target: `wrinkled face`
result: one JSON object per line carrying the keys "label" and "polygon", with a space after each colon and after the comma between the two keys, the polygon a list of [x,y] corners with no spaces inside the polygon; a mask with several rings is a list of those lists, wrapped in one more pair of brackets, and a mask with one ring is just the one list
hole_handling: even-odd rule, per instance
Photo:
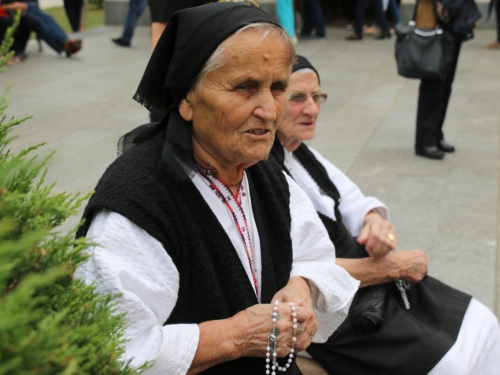
{"label": "wrinkled face", "polygon": [[309,140],[313,138],[316,127],[316,123],[321,107],[321,103],[314,101],[311,95],[320,92],[320,87],[316,73],[312,72],[296,72],[291,75],[288,89],[288,93],[292,95],[299,93],[308,94],[307,100],[302,103],[296,103],[289,100],[283,120],[278,130],[280,141],[287,149],[289,144],[294,148],[298,147],[302,141]]}
{"label": "wrinkled face", "polygon": [[284,43],[276,36],[271,34],[262,40],[262,31],[250,30],[227,40],[223,65],[206,76],[200,89],[192,90],[181,104],[180,111],[182,118],[193,122],[193,143],[195,156],[203,161],[207,162],[207,155],[219,164],[229,168],[239,165],[250,166],[267,157],[272,146],[276,129],[281,120],[287,104],[286,92],[291,69],[290,55]]}

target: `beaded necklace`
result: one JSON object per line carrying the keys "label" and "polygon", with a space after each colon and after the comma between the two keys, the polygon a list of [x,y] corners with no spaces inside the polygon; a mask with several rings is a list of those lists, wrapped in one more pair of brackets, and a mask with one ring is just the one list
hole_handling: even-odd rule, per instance
{"label": "beaded necklace", "polygon": [[256,293],[258,298],[258,290],[257,269],[255,265],[254,253],[251,241],[251,236],[247,219],[243,208],[242,199],[246,194],[242,183],[243,179],[239,183],[237,194],[234,194],[227,185],[216,176],[216,170],[211,167],[204,167],[197,163],[196,168],[202,177],[203,176],[212,190],[225,206],[231,215],[239,233],[244,245],[246,254],[249,264]]}

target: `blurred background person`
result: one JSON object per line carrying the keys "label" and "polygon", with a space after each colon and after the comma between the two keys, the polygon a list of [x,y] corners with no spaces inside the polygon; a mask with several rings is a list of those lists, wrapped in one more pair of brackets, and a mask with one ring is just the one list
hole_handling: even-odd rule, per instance
{"label": "blurred background person", "polygon": [[[301,32],[300,36],[303,37],[321,38],[325,38],[325,26],[323,13],[320,0],[302,0],[303,18],[303,23]],[[311,33],[314,29],[316,31],[312,36]]]}
{"label": "blurred background person", "polygon": [[151,41],[152,51],[153,51],[162,33],[166,26],[167,22],[173,13],[183,9],[198,6],[210,2],[206,0],[151,0],[149,1],[151,16]]}
{"label": "blurred background person", "polygon": [[64,0],[64,8],[72,30],[75,32],[79,32],[82,28],[82,13],[84,5],[84,0]]}
{"label": "blurred background person", "polygon": [[295,45],[297,43],[297,39],[295,31],[295,22],[294,7],[293,0],[276,0],[276,9],[278,17],[280,24],[286,31],[292,40]]}
{"label": "blurred background person", "polygon": [[495,41],[487,46],[489,50],[490,49],[500,49],[500,5],[498,0],[491,0],[492,4],[491,3],[490,8],[492,7],[494,2],[495,10],[495,11],[497,30],[497,36]]}
{"label": "blurred background person", "polygon": [[382,0],[357,0],[356,10],[355,17],[355,26],[354,33],[345,38],[349,41],[357,40],[361,40],[363,37],[363,27],[367,11],[371,7],[377,24],[381,28],[381,32],[375,39],[379,40],[391,37],[386,18],[384,13],[383,8]]}
{"label": "blurred background person", "polygon": [[[32,18],[22,15],[18,26],[13,35],[14,39],[13,44],[9,50],[14,51],[14,56],[8,61],[7,65],[13,65],[25,60],[27,56],[25,52],[26,46],[31,34],[35,27],[34,21]],[[0,5],[0,41],[2,41],[8,28],[12,26],[17,11],[25,11],[28,7],[26,3],[16,1],[11,3],[3,5]]]}
{"label": "blurred background person", "polygon": [[124,26],[123,31],[121,36],[117,38],[113,38],[112,41],[116,44],[120,46],[127,47],[131,47],[131,42],[135,28],[140,17],[148,4],[148,0],[130,0],[128,6],[126,20]]}

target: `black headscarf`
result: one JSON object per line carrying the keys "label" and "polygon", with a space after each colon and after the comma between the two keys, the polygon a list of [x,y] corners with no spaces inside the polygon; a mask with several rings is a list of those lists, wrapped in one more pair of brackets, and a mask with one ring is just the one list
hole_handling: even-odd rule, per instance
{"label": "black headscarf", "polygon": [[320,83],[320,79],[319,74],[312,64],[303,56],[299,55],[297,55],[297,60],[292,69],[292,73],[302,69],[310,69],[314,71],[318,77],[318,83]]}
{"label": "black headscarf", "polygon": [[166,166],[179,181],[185,181],[195,165],[191,136],[191,124],[181,118],[177,106],[188,93],[206,62],[221,43],[240,28],[253,23],[271,23],[281,28],[269,15],[260,9],[243,3],[221,2],[185,9],[175,13],[170,19],[154,50],[136,93],[133,98],[150,110],[163,116],[161,121],[140,126],[122,137],[118,143],[118,155],[137,145],[162,134],[166,131],[165,144],[161,157]]}
{"label": "black headscarf", "polygon": [[249,24],[256,23],[268,23],[277,24],[269,15],[260,9],[243,3],[221,2],[185,9],[175,13],[170,19],[152,55],[136,93],[133,98],[150,110],[169,112],[184,98],[208,59],[221,43],[237,30]]}

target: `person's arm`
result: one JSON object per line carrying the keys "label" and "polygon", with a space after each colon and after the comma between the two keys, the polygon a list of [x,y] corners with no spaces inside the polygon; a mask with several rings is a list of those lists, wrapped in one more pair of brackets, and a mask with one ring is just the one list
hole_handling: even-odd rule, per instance
{"label": "person's arm", "polygon": [[[1,5],[1,7],[6,11],[16,11],[20,10],[23,11],[27,10],[28,6],[28,4],[27,3],[15,1],[15,2],[4,4]],[[1,0],[0,3],[1,4]]]}
{"label": "person's arm", "polygon": [[421,281],[427,272],[427,260],[424,252],[420,250],[402,250],[388,253],[385,257],[372,257],[357,259],[353,259],[337,258],[337,264],[347,270],[353,277],[361,282],[360,288],[392,281],[400,279],[413,283],[417,283]]}
{"label": "person's arm", "polygon": [[[350,276],[347,271],[335,264],[335,249],[333,244],[330,240],[327,232],[311,202],[305,192],[285,173],[289,185],[290,195],[291,233],[293,252],[293,264],[290,278],[298,277],[307,280],[310,288],[312,305],[318,329],[313,342],[325,342],[334,331],[343,321],[347,315],[353,297],[358,288],[359,282]],[[309,327],[304,327],[306,331]]]}
{"label": "person's arm", "polygon": [[[155,361],[160,363],[162,368],[167,369],[169,374],[176,375],[185,374],[192,362],[199,341],[199,330],[197,324],[183,325],[163,325],[170,315],[176,303],[179,286],[179,275],[177,269],[159,241],[150,236],[143,230],[118,213],[104,211],[97,214],[92,220],[87,237],[99,245],[87,249],[91,256],[86,263],[77,269],[76,276],[88,284],[95,283],[98,293],[120,295],[116,300],[116,313],[125,313],[127,326],[123,336],[126,340],[123,361],[131,360],[132,367],[138,367],[147,361]],[[156,362],[154,367],[147,370],[146,374],[157,374]],[[183,338],[176,342],[172,340],[176,338]]]}

